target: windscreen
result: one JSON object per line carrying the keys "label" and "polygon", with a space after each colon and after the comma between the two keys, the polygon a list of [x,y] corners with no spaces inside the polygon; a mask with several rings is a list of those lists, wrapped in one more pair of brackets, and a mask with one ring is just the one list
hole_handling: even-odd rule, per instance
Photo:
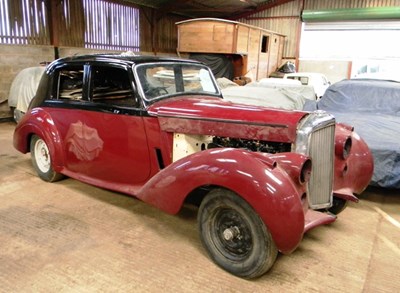
{"label": "windscreen", "polygon": [[137,66],[136,70],[140,85],[142,91],[146,100],[150,101],[168,96],[182,94],[199,94],[218,95],[219,91],[215,83],[211,71],[206,67],[201,65],[174,63],[170,63],[166,64],[162,63],[153,63],[151,64],[142,64]]}

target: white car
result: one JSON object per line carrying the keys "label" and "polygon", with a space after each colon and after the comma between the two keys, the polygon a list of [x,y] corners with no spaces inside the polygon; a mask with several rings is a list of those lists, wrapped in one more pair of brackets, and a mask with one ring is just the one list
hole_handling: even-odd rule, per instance
{"label": "white car", "polygon": [[321,98],[325,92],[326,90],[330,85],[331,84],[325,75],[320,73],[300,72],[296,73],[289,73],[284,75],[284,79],[289,79],[298,80],[300,81],[302,85],[308,85],[313,86],[317,99]]}

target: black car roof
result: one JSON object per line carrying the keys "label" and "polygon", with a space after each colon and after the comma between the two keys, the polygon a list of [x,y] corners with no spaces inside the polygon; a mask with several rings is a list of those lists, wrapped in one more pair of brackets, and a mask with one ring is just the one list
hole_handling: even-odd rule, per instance
{"label": "black car roof", "polygon": [[141,55],[123,54],[125,53],[119,54],[99,54],[81,55],[77,55],[69,57],[61,58],[53,62],[52,65],[54,65],[66,62],[91,62],[96,61],[105,62],[109,61],[120,62],[125,63],[131,65],[143,63],[160,62],[185,62],[185,63],[189,62],[195,64],[202,64],[197,61],[180,58],[174,57],[163,57],[147,55]]}

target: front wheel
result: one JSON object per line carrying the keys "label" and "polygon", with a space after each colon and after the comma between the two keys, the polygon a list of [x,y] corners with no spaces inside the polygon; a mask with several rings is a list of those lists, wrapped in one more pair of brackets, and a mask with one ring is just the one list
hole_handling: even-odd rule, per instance
{"label": "front wheel", "polygon": [[328,208],[328,212],[332,213],[332,214],[336,215],[340,213],[347,207],[348,201],[344,199],[336,197],[333,197],[333,200],[332,207]]}
{"label": "front wheel", "polygon": [[209,255],[215,263],[227,271],[237,276],[248,279],[260,276],[269,270],[275,262],[278,252],[271,235],[261,219],[253,209],[246,201],[236,194],[228,190],[221,189],[217,189],[210,192],[204,199],[199,207],[198,221],[200,236],[202,242]]}
{"label": "front wheel", "polygon": [[63,178],[63,175],[54,171],[51,165],[51,155],[47,145],[45,141],[37,135],[33,135],[30,145],[30,149],[32,162],[34,168],[37,173],[42,180],[50,182],[54,182],[59,180]]}

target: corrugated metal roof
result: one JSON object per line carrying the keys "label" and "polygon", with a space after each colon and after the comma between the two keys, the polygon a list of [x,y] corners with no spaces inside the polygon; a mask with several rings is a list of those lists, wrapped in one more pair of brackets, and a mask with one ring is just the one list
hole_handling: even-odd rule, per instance
{"label": "corrugated metal roof", "polygon": [[123,1],[138,5],[159,9],[161,13],[173,13],[192,18],[204,17],[225,18],[233,18],[244,13],[251,13],[257,11],[267,5],[279,5],[283,0],[196,0],[187,1],[189,0],[124,0]]}
{"label": "corrugated metal roof", "polygon": [[306,0],[304,9],[311,10],[329,9],[352,8],[360,8],[377,7],[400,6],[400,0],[338,0],[334,1],[320,0]]}
{"label": "corrugated metal roof", "polygon": [[[300,9],[312,10],[327,9],[352,8],[383,7],[381,6],[400,6],[400,0],[338,0],[334,1],[330,0],[121,0],[121,1],[152,8],[159,9],[161,13],[173,13],[193,18],[204,17],[214,17],[232,19],[236,20],[240,18],[255,17],[273,17],[285,15],[297,15]],[[304,4],[304,7],[300,7]]]}

